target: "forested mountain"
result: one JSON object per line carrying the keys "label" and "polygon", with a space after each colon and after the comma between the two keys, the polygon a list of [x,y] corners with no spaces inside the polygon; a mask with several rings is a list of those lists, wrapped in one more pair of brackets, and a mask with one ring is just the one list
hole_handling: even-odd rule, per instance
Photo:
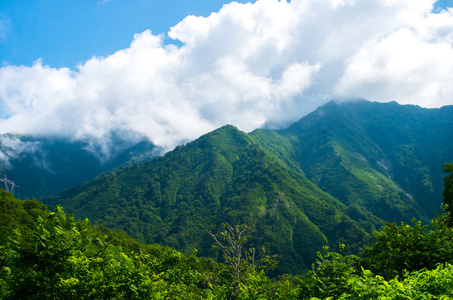
{"label": "forested mountain", "polygon": [[[217,231],[222,222],[255,224],[254,244],[265,246],[272,253],[278,253],[280,262],[278,272],[298,273],[309,267],[314,260],[316,251],[328,244],[335,246],[340,240],[355,250],[368,238],[367,231],[379,224],[380,220],[358,207],[350,210],[342,203],[321,190],[301,174],[285,167],[271,156],[245,133],[232,126],[225,126],[173,151],[151,161],[129,167],[66,191],[59,198],[53,199],[52,205],[60,204],[78,217],[87,217],[95,223],[111,228],[120,228],[144,243],[157,243],[170,246],[187,253],[196,247],[203,256],[214,256],[219,255],[211,249],[212,240],[205,230]],[[352,220],[347,213],[353,214],[361,223]]]}
{"label": "forested mountain", "polygon": [[315,258],[315,252],[325,245],[336,246],[340,242],[345,243],[348,251],[355,252],[369,237],[371,230],[380,227],[384,221],[409,221],[414,217],[425,222],[434,217],[434,211],[440,211],[443,177],[442,164],[453,161],[453,145],[449,135],[453,128],[453,107],[431,109],[387,103],[373,103],[365,101],[339,103],[331,102],[284,130],[258,130],[247,134],[232,126],[225,126],[153,160],[129,166],[63,192],[60,196],[45,200],[50,207],[59,204],[79,218],[87,217],[95,224],[122,229],[141,242],[167,245],[187,253],[196,247],[201,255],[213,257],[220,255],[211,248],[212,240],[205,230],[218,231],[222,222],[255,224],[254,244],[266,246],[272,255],[278,252],[280,263],[276,273],[290,272],[297,273],[309,267]]}
{"label": "forested mountain", "polygon": [[286,129],[277,131],[258,130],[250,134],[260,145],[282,161],[291,169],[302,172],[315,184],[348,206],[356,204],[361,206],[386,221],[408,221],[413,217],[426,220],[431,219],[440,209],[443,181],[442,165],[453,160],[453,140],[451,136],[453,129],[453,106],[448,106],[437,109],[427,109],[410,105],[400,105],[395,102],[389,103],[374,103],[366,101],[356,101],[340,103],[330,102]]}
{"label": "forested mountain", "polygon": [[5,134],[0,136],[0,176],[6,173],[9,179],[13,181],[18,187],[14,189],[14,195],[20,199],[26,199],[39,198],[59,192],[85,181],[93,179],[104,172],[109,171],[135,161],[141,161],[152,158],[155,154],[153,145],[145,140],[135,144],[129,144],[118,139],[115,149],[107,149],[108,153],[104,153],[86,141],[71,141],[63,139],[55,139]]}

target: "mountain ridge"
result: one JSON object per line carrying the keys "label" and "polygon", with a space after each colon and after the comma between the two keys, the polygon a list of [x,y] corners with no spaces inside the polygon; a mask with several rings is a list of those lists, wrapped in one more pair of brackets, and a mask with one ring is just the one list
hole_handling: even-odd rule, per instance
{"label": "mountain ridge", "polygon": [[[412,216],[427,220],[433,217],[435,212],[440,210],[442,185],[442,164],[452,159],[447,149],[453,149],[453,143],[447,137],[453,128],[451,118],[446,117],[450,112],[453,116],[453,106],[429,110],[414,106],[403,106],[396,103],[376,103],[365,101],[356,101],[341,103],[331,102],[303,118],[288,128],[272,132],[260,130],[250,133],[258,139],[267,140],[262,146],[268,149],[273,145],[266,136],[275,136],[287,139],[285,153],[272,152],[274,155],[292,159],[288,166],[296,165],[306,174],[308,178],[336,197],[347,203],[351,201],[347,187],[338,188],[339,180],[328,180],[333,170],[343,175],[341,180],[353,190],[355,185],[369,184],[370,180],[363,177],[375,177],[374,183],[377,188],[383,187],[401,195],[392,199],[398,198],[413,207],[404,219],[408,221]],[[408,115],[412,115],[415,110],[419,119],[423,117],[427,120],[438,120],[437,115],[444,116],[441,125],[435,127],[430,135],[430,145],[439,144],[439,148],[433,149],[422,145],[426,135],[420,135],[419,131],[427,126],[411,119]],[[419,187],[417,191],[409,183],[408,174],[413,171],[420,172],[419,177],[411,180],[421,182],[424,178],[428,178],[428,185],[432,183],[431,177],[435,178],[435,189]],[[395,114],[405,117],[400,123],[398,132],[394,133],[387,129],[389,121],[395,119]],[[404,171],[404,160],[407,155],[412,155],[408,160],[420,164]],[[426,170],[421,169],[419,158],[412,153],[414,146],[421,154]],[[402,217],[396,215],[394,219],[386,219],[390,221],[396,221]],[[369,117],[375,115],[382,120],[374,120]],[[411,127],[412,123],[419,125],[415,130]],[[414,210],[423,212],[414,214]],[[417,194],[415,201],[412,194]],[[444,155],[438,155],[439,150]],[[392,166],[396,173],[394,177]],[[431,169],[438,170],[433,173]],[[410,204],[413,199],[415,203]]]}
{"label": "mountain ridge", "polygon": [[[302,175],[287,169],[271,156],[245,133],[230,125],[216,130],[151,161],[125,168],[63,193],[60,198],[54,199],[50,205],[60,204],[78,217],[88,217],[93,223],[124,230],[141,241],[149,243],[159,243],[173,247],[186,253],[195,248],[200,249],[200,255],[215,256],[219,253],[213,253],[210,246],[212,242],[204,230],[216,230],[222,222],[244,222],[255,224],[257,228],[256,244],[261,244],[283,257],[279,272],[300,272],[310,266],[316,255],[316,250],[327,244],[334,246],[339,235],[348,243],[350,248],[357,249],[368,236],[365,229],[344,213],[346,207],[314,185]],[[368,228],[374,228],[374,224],[368,224]]]}

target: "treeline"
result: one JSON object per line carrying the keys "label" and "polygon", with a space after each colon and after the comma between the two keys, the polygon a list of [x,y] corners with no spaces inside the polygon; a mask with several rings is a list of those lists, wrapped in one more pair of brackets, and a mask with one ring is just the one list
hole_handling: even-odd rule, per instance
{"label": "treeline", "polygon": [[445,165],[449,175],[445,180],[444,197],[445,208],[444,214],[433,219],[429,225],[423,225],[415,220],[410,224],[387,223],[381,230],[374,233],[374,242],[364,247],[358,255],[341,255],[344,245],[340,244],[337,252],[330,252],[326,246],[318,255],[318,259],[310,272],[301,275],[287,274],[272,278],[265,274],[276,265],[275,257],[266,255],[265,249],[256,248],[248,243],[252,227],[245,225],[225,225],[224,230],[218,233],[210,233],[215,247],[224,254],[224,263],[217,263],[210,259],[196,256],[196,250],[188,257],[173,249],[157,245],[142,245],[119,231],[114,232],[104,227],[92,227],[88,220],[78,221],[57,206],[54,212],[47,211],[38,201],[19,201],[4,191],[0,191],[0,203],[1,221],[0,272],[0,299],[243,299],[447,299],[453,296],[453,265],[453,230],[450,226],[452,220],[450,209],[453,181],[453,165]]}

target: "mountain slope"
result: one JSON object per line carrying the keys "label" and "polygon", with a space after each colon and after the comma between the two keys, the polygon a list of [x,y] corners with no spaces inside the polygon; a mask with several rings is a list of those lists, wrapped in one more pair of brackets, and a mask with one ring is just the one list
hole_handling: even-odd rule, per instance
{"label": "mountain slope", "polygon": [[277,131],[263,130],[256,131],[250,134],[258,143],[294,170],[303,172],[312,182],[347,205],[360,205],[385,221],[408,221],[413,217],[426,220],[434,216],[434,212],[440,210],[442,187],[442,164],[453,160],[453,142],[448,136],[453,130],[453,106],[436,109],[426,109],[414,106],[404,106],[393,103],[375,103],[364,101],[341,103],[330,102],[286,129]]}
{"label": "mountain slope", "polygon": [[364,103],[360,105],[345,107],[351,117],[356,119],[376,142],[388,158],[391,166],[386,170],[391,177],[429,213],[438,210],[443,186],[442,178],[446,175],[442,170],[442,164],[453,161],[453,141],[450,136],[453,131],[453,106],[447,106],[437,109],[426,109],[413,105],[401,106],[394,102],[385,106],[374,103],[368,104]]}
{"label": "mountain slope", "polygon": [[[355,249],[369,237],[364,228],[370,229],[379,223],[379,219],[363,217],[364,226],[360,225],[345,214],[347,207],[321,190],[303,176],[285,167],[254,142],[248,135],[231,126],[225,126],[173,151],[151,161],[125,168],[69,190],[53,201],[51,205],[60,204],[78,217],[88,217],[93,223],[123,229],[132,236],[146,243],[158,243],[173,247],[187,253],[194,248],[200,249],[200,255],[215,256],[220,255],[211,249],[212,240],[205,230],[216,231],[222,222],[255,224],[255,245],[264,245],[273,253],[278,253],[281,261],[278,272],[299,272],[309,267],[315,258],[315,252],[327,244],[335,247],[339,240],[347,243],[350,249]],[[357,209],[356,213],[365,216],[366,212]]]}

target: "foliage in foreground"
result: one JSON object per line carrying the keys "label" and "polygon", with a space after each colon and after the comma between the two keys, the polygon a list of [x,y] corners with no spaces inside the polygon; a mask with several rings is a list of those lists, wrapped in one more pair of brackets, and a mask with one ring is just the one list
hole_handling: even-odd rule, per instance
{"label": "foliage in foreground", "polygon": [[[386,278],[362,267],[365,261],[385,259],[380,256],[347,256],[324,249],[324,253],[318,253],[318,259],[312,270],[304,276],[284,275],[277,278],[269,278],[265,273],[265,269],[254,268],[250,255],[246,255],[245,249],[250,253],[250,248],[244,247],[231,256],[228,264],[218,264],[209,259],[198,258],[195,253],[187,257],[174,250],[156,245],[139,245],[116,233],[94,230],[88,221],[77,221],[58,207],[55,213],[46,212],[45,216],[38,216],[35,234],[26,238],[17,232],[9,242],[0,247],[0,298],[5,299],[149,299],[436,299],[446,299],[453,296],[453,266],[446,261],[429,270],[430,260],[422,269],[409,271],[397,270],[404,275]],[[389,250],[380,246],[380,242],[387,241],[389,248],[410,236],[414,230],[402,230],[400,235],[392,235],[390,230],[377,232],[375,246],[388,254]],[[246,231],[240,237],[233,235],[247,226],[232,227],[219,235],[218,245],[231,249],[245,241]],[[415,231],[420,237],[429,236],[438,228],[420,232],[417,223]],[[433,257],[440,257],[439,250],[433,248],[428,250]],[[452,234],[444,241],[453,249]],[[403,224],[397,230],[407,229],[409,225]],[[240,264],[240,268],[230,267],[236,263]],[[401,266],[395,264],[393,273]],[[345,247],[340,243],[340,252]],[[243,258],[233,257],[244,254]],[[264,259],[272,261],[268,256]]]}
{"label": "foliage in foreground", "polygon": [[386,281],[382,276],[374,275],[371,271],[363,269],[361,274],[348,276],[341,287],[344,291],[338,294],[330,290],[330,293],[322,292],[320,298],[314,297],[310,299],[452,299],[453,295],[453,289],[451,285],[453,281],[453,265],[448,264],[440,264],[435,270],[422,270],[406,273],[402,278],[396,277]]}
{"label": "foliage in foreground", "polygon": [[62,299],[85,298],[90,297],[111,299],[120,298],[145,298],[151,295],[156,299],[176,296],[186,298],[193,294],[203,296],[196,285],[200,282],[199,274],[190,267],[189,258],[184,257],[177,251],[162,247],[153,247],[148,250],[144,247],[141,252],[125,251],[120,246],[116,246],[107,242],[93,231],[88,221],[78,222],[58,208],[55,213],[49,213],[45,218],[39,217],[36,233],[30,240],[26,241],[18,234],[6,245],[1,247],[0,261],[2,266],[0,283],[1,289],[1,298],[22,299]]}
{"label": "foliage in foreground", "polygon": [[55,212],[42,211],[36,218],[36,226],[33,233],[22,235],[18,229],[10,235],[9,241],[0,245],[0,299],[84,299],[88,298],[101,299],[221,299],[244,298],[249,299],[259,297],[289,299],[291,294],[296,295],[297,288],[289,283],[290,275],[277,280],[270,279],[263,271],[247,267],[248,262],[240,261],[245,266],[239,281],[234,280],[235,271],[231,266],[215,263],[210,259],[196,257],[196,250],[188,257],[173,249],[156,245],[141,245],[120,233],[111,232],[104,228],[96,229],[91,226],[88,220],[76,221],[58,206]]}

